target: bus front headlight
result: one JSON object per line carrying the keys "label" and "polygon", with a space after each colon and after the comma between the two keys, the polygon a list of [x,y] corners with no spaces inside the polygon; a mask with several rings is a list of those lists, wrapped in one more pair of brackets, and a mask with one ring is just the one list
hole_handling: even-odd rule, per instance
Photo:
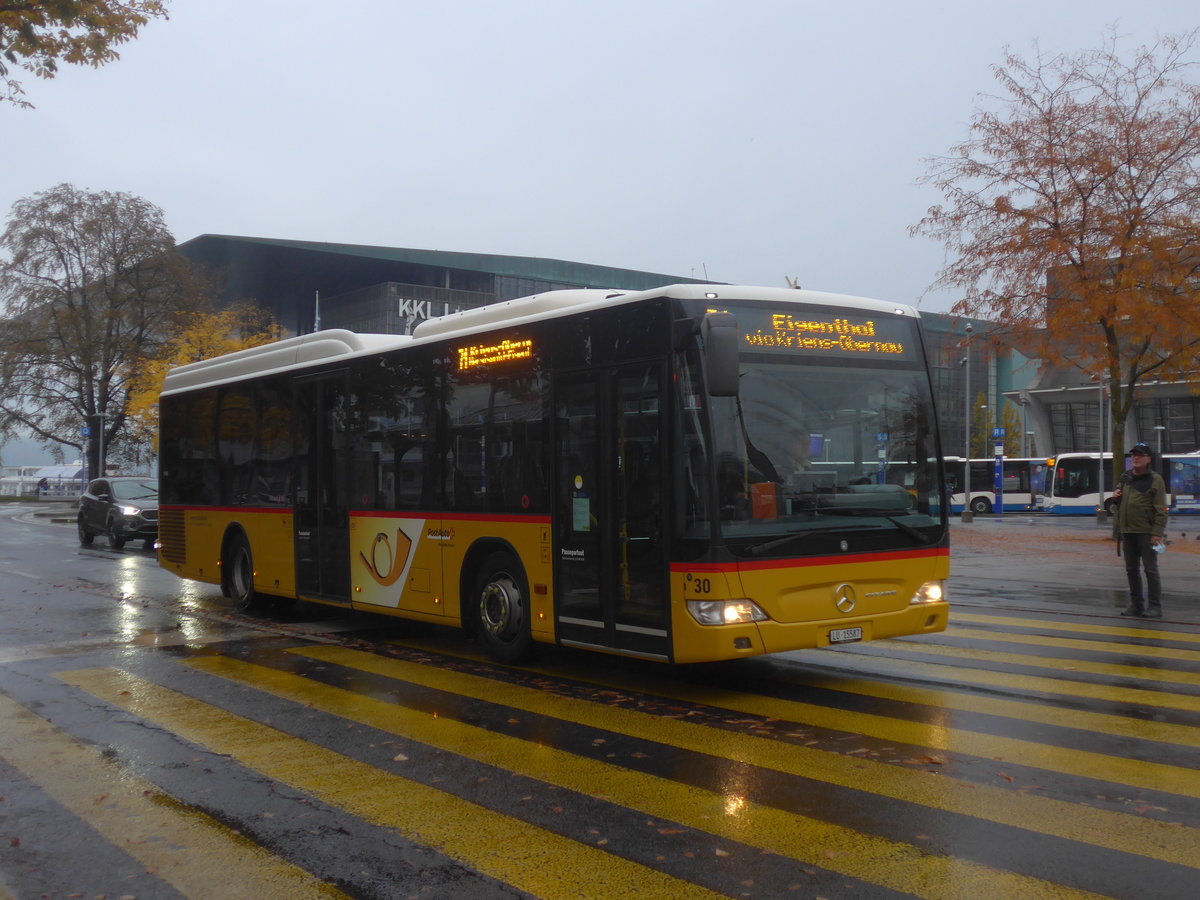
{"label": "bus front headlight", "polygon": [[767,620],[768,616],[758,605],[747,599],[738,599],[734,600],[687,600],[688,611],[700,625],[742,624]]}
{"label": "bus front headlight", "polygon": [[946,598],[942,581],[931,581],[923,584],[917,591],[911,600],[909,605],[915,605],[927,603],[943,602]]}

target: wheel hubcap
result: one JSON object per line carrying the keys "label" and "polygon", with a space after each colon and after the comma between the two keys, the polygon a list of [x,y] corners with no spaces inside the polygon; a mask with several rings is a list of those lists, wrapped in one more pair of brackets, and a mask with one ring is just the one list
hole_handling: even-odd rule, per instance
{"label": "wheel hubcap", "polygon": [[497,638],[505,639],[510,637],[515,628],[520,616],[519,593],[513,581],[507,577],[498,577],[486,585],[482,592],[480,602],[480,615],[483,626],[487,632]]}

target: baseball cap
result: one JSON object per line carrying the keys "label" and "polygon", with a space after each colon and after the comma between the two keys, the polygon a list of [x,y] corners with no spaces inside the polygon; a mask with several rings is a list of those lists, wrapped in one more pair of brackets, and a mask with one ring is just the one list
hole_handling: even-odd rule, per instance
{"label": "baseball cap", "polygon": [[1143,442],[1140,442],[1133,445],[1130,449],[1129,453],[1131,454],[1152,455],[1149,446]]}

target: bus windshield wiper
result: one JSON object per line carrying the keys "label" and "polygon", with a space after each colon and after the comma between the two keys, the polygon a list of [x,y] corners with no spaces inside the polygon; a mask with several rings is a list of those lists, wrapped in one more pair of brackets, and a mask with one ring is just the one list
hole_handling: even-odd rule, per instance
{"label": "bus windshield wiper", "polygon": [[773,540],[745,548],[748,555],[757,556],[783,545],[799,539],[805,538],[811,535],[848,531],[862,531],[860,526],[834,526],[807,530],[790,534]]}
{"label": "bus windshield wiper", "polygon": [[897,518],[894,511],[880,508],[859,507],[861,508],[849,508],[838,511],[843,514],[856,515],[869,515],[878,516],[885,519],[893,524],[900,530],[918,542],[924,544],[932,543],[933,539],[912,526]]}

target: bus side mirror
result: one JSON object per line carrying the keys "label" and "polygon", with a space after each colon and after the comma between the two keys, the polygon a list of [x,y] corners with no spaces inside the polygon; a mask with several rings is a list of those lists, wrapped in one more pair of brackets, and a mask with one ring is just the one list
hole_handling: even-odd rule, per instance
{"label": "bus side mirror", "polygon": [[705,316],[701,328],[708,392],[712,397],[736,397],[739,388],[738,333],[736,317],[728,313],[710,313]]}

